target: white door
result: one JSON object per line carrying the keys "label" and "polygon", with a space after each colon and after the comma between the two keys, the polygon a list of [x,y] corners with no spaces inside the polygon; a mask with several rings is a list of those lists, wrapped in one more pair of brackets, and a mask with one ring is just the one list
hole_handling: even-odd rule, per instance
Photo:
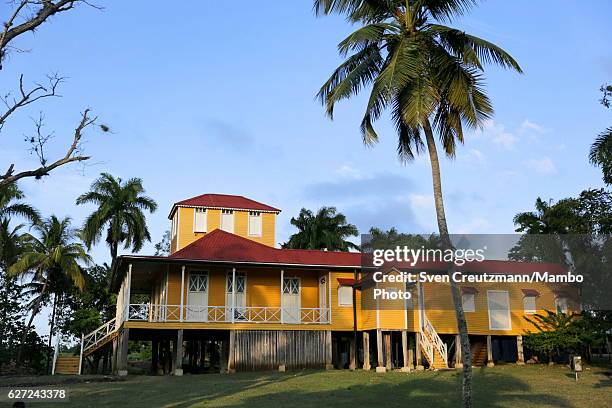
{"label": "white door", "polygon": [[[246,320],[247,316],[246,303],[246,275],[243,273],[236,273],[236,281],[235,286],[236,292],[234,302],[234,320]],[[231,321],[232,317],[231,306],[232,308],[232,295],[233,285],[232,280],[233,276],[232,273],[228,273],[226,280],[226,320]]]}
{"label": "white door", "polygon": [[190,271],[189,273],[187,299],[186,314],[186,320],[195,321],[208,321],[208,296],[207,292],[208,282],[208,272],[194,272]]}
{"label": "white door", "polygon": [[301,306],[300,293],[300,278],[294,277],[284,277],[283,280],[282,297],[281,301],[283,320],[284,323],[300,323],[301,319],[300,310]]}
{"label": "white door", "polygon": [[511,320],[509,300],[509,295],[507,291],[495,291],[489,290],[487,293],[489,320],[489,326],[491,330],[511,330]]}

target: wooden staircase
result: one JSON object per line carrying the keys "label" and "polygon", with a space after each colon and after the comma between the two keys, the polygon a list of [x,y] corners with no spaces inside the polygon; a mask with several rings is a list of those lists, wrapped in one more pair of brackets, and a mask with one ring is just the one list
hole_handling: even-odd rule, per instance
{"label": "wooden staircase", "polygon": [[54,374],[67,375],[79,375],[79,368],[80,360],[79,356],[57,356],[55,363],[55,367]]}
{"label": "wooden staircase", "polygon": [[472,356],[472,366],[477,367],[482,367],[486,365],[487,359],[487,347],[485,342],[479,341],[481,342],[476,342],[472,344],[471,350]]}
{"label": "wooden staircase", "polygon": [[419,340],[423,353],[422,353],[432,369],[443,369],[448,368],[447,357],[447,348],[445,343],[441,339],[435,330],[433,326],[426,316],[423,316],[424,321],[422,330],[419,334]]}

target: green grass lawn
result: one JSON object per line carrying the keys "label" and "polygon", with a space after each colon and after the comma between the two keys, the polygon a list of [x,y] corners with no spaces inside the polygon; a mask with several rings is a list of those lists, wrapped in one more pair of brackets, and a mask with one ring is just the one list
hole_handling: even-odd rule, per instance
{"label": "green grass lawn", "polygon": [[[49,407],[71,406],[80,407],[264,407],[347,407],[356,408],[365,406],[394,407],[459,407],[460,375],[455,371],[377,374],[373,372],[325,371],[300,371],[283,373],[241,373],[230,375],[215,374],[172,377],[131,376],[123,381],[81,383],[60,385],[69,389],[70,404],[50,403]],[[532,366],[498,366],[494,368],[475,369],[474,397],[476,407],[601,407],[612,406],[612,381],[609,368],[592,368],[582,374],[577,383],[571,371],[564,367]],[[46,405],[36,403],[31,406],[41,407]]]}

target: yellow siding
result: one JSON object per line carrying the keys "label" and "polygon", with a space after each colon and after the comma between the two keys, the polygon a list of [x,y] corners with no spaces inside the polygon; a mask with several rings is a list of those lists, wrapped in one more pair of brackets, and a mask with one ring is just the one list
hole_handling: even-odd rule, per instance
{"label": "yellow siding", "polygon": [[[272,213],[261,213],[262,219],[262,236],[252,236],[248,234],[248,211],[242,211],[234,210],[234,234],[235,234],[272,247],[275,245],[275,226],[276,214]],[[171,253],[181,249],[207,234],[194,231],[195,209],[188,207],[177,207],[178,223],[177,240],[172,239],[171,246]],[[207,231],[209,232],[220,228],[221,209],[207,209]]]}
{"label": "yellow siding", "polygon": [[[264,268],[251,269],[245,268],[237,268],[235,273],[245,273],[247,282],[246,307],[281,307],[281,280],[280,269]],[[198,268],[186,267],[183,286],[184,290],[183,304],[187,304],[188,278],[190,271],[208,271],[208,306],[225,306],[226,294],[226,275],[231,272],[231,268],[209,267]],[[290,269],[284,272],[284,277],[299,277],[301,284],[301,308],[319,308],[319,277],[328,275],[320,271]],[[352,273],[332,273],[332,325],[325,324],[325,329],[340,330],[353,330],[353,320],[352,307],[338,307],[337,300],[338,277],[353,277]],[[168,275],[168,305],[180,305],[181,299],[180,291],[181,285],[181,266],[174,265],[169,268]],[[222,327],[225,323],[206,323],[182,322],[187,327]],[[233,325],[232,328],[262,326],[261,328],[272,329],[273,324],[242,323]],[[326,304],[329,300],[329,291],[324,294]],[[295,326],[304,327],[308,325],[286,324],[282,326]],[[361,297],[357,291],[357,304],[359,304]]]}
{"label": "yellow siding", "polygon": [[[475,312],[465,312],[469,333],[481,335],[515,335],[522,334],[527,330],[534,330],[533,326],[525,320],[525,316],[530,317],[524,311],[522,288],[534,289],[540,292],[540,296],[536,300],[537,313],[544,313],[544,309],[554,310],[555,297],[553,290],[560,287],[541,283],[521,284],[511,284],[489,283],[476,285],[478,292],[475,296]],[[439,333],[457,333],[457,328],[453,302],[449,285],[440,283],[424,284],[424,291],[426,315]],[[497,290],[508,291],[510,304],[511,330],[489,330],[489,317],[487,295],[487,290]],[[565,287],[565,291],[571,291]]]}

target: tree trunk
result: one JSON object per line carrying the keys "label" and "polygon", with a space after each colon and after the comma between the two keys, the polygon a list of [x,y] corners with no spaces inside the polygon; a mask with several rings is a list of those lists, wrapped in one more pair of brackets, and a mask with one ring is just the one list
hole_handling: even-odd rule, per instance
{"label": "tree trunk", "polygon": [[[462,303],[462,299],[457,284],[453,281],[452,276],[455,270],[455,265],[451,262],[448,267],[448,273],[451,278],[450,282],[461,346],[461,358],[463,366],[462,399],[464,408],[472,408],[472,359],[467,324],[464,313]],[[426,120],[423,126],[429,154],[432,174],[433,188],[435,206],[438,226],[443,250],[453,249],[448,230],[444,207],[439,163],[435,141],[432,129],[428,120]]]}
{"label": "tree trunk", "polygon": [[[57,301],[57,293],[54,294],[54,299],[53,303],[51,320],[49,336],[48,343],[48,349],[51,349],[52,345],[52,339],[54,331]],[[50,372],[50,367],[51,361],[50,354],[48,354],[47,357],[47,371]]]}
{"label": "tree trunk", "polygon": [[33,321],[35,317],[40,311],[43,298],[47,288],[48,282],[46,278],[41,291],[40,298],[39,302],[33,307],[31,316],[22,334],[20,345],[17,352],[16,361],[17,365],[21,364],[23,352],[27,335],[32,325]]}

